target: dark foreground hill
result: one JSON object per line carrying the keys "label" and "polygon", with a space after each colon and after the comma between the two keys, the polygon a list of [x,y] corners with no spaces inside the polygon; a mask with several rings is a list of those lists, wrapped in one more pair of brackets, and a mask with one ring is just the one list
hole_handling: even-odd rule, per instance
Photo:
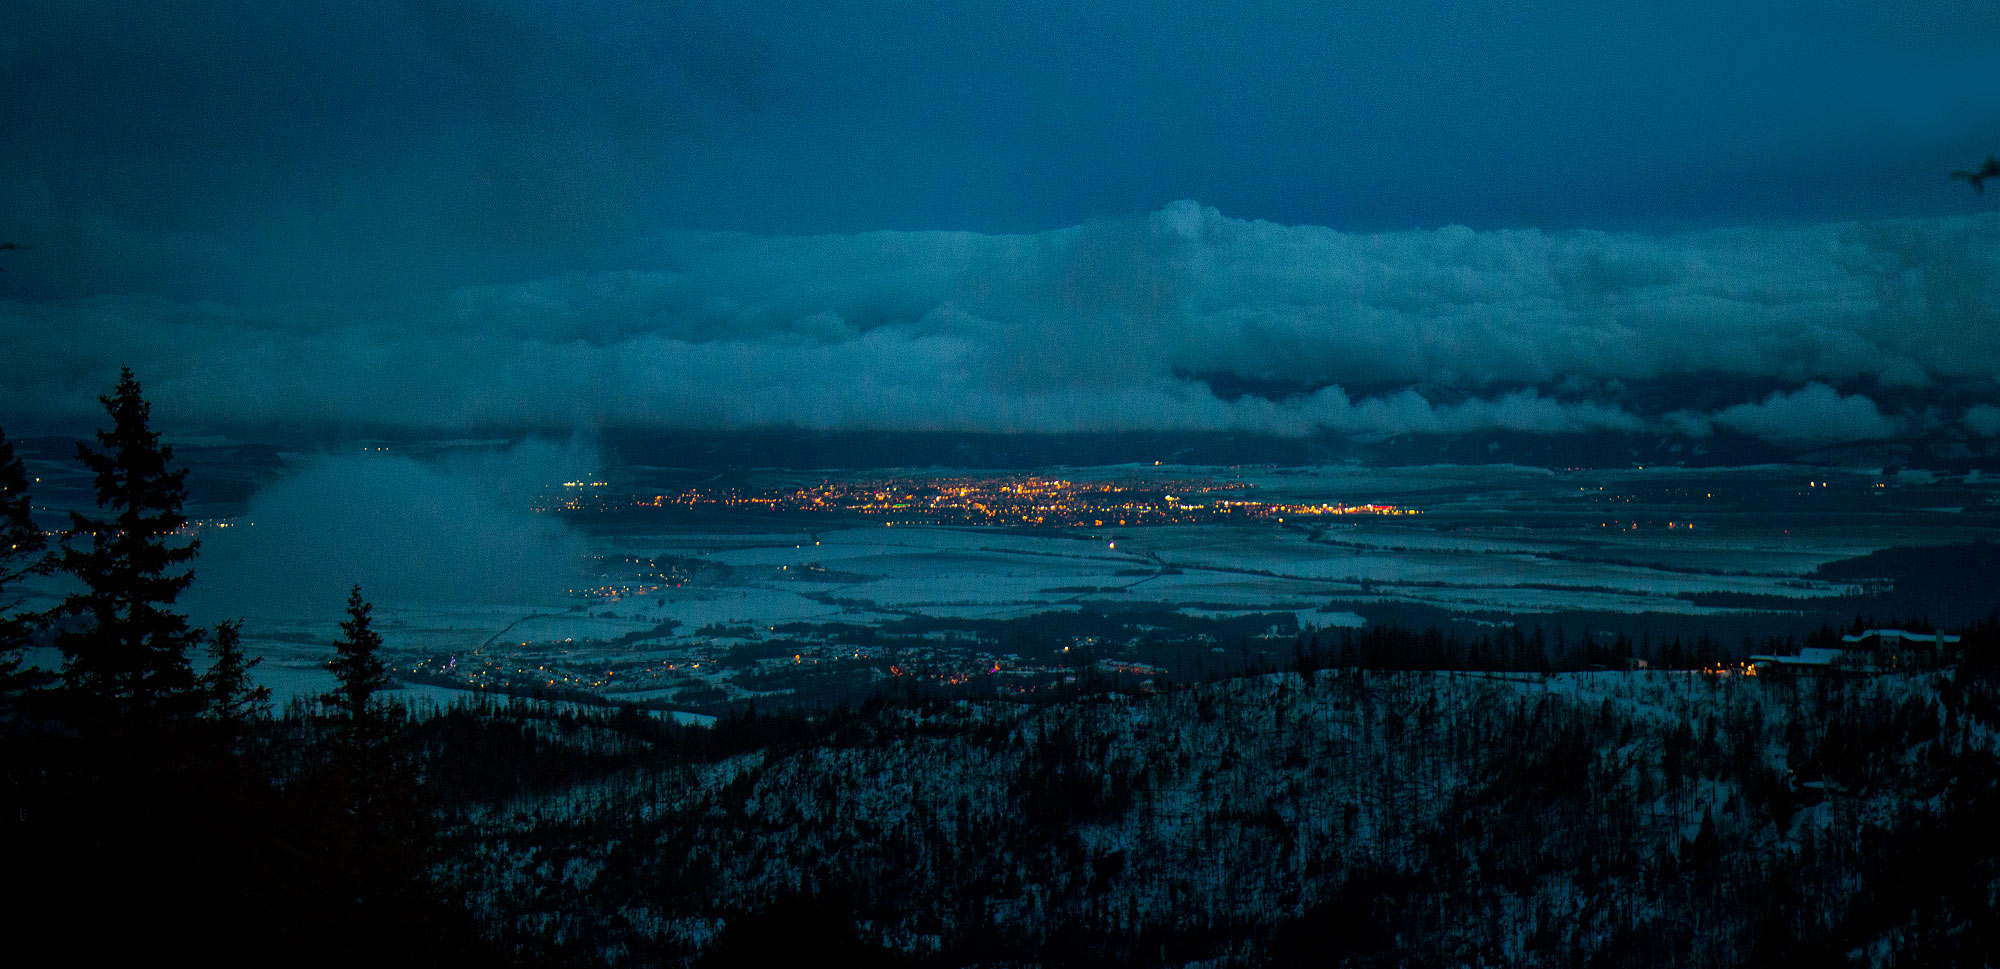
{"label": "dark foreground hill", "polygon": [[[550,773],[533,784],[467,785],[451,829],[463,850],[455,870],[480,921],[521,954],[558,963],[730,965],[837,952],[908,965],[1508,965],[1512,966],[1975,965],[2000,961],[2000,926],[1988,903],[2000,884],[2000,792],[1995,755],[2000,691],[1970,672],[1804,682],[1659,671],[1526,675],[1325,670],[1244,678],[1155,695],[1089,695],[1040,706],[961,700],[894,703],[812,720],[726,722],[697,758],[602,758],[599,769]],[[543,719],[523,711],[473,721],[461,738],[431,737],[439,759],[504,729],[524,767],[564,752],[634,753],[654,743],[611,722]]]}

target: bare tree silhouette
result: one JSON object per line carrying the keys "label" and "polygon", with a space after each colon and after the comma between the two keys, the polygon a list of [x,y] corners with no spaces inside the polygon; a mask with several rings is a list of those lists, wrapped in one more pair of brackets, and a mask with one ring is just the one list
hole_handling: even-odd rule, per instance
{"label": "bare tree silhouette", "polygon": [[2000,158],[1990,155],[1976,171],[1961,170],[1953,171],[1949,177],[1963,180],[1969,183],[1976,192],[1983,194],[1983,180],[2000,175]]}

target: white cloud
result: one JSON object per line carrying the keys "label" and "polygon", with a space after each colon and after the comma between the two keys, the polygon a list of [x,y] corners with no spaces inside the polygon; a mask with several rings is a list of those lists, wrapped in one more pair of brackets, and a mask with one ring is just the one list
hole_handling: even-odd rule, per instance
{"label": "white cloud", "polygon": [[1815,383],[1793,393],[1773,393],[1760,403],[1735,405],[1712,415],[1714,423],[1781,445],[1805,447],[1889,438],[1897,432],[1896,424],[1882,414],[1872,400],[1859,394],[1844,396],[1825,384]]}
{"label": "white cloud", "polygon": [[[139,370],[162,417],[184,422],[374,423],[429,428],[508,425],[563,429],[629,424],[694,428],[769,426],[1026,431],[1205,429],[1297,434],[1324,429],[1359,434],[1660,429],[1699,437],[1712,422],[1781,443],[1881,439],[1897,429],[1870,398],[1831,389],[1875,386],[1909,393],[1945,386],[1991,394],[2000,366],[2000,314],[1986,297],[2000,288],[2000,216],[1657,235],[1446,229],[1367,235],[1232,219],[1189,202],[1142,217],[1029,235],[911,232],[809,237],[685,234],[663,239],[654,265],[366,304],[227,306],[124,296],[45,304],[0,303],[0,418],[94,420],[95,400],[123,362]],[[1800,389],[1709,415],[1632,413],[1611,391],[1625,382],[1720,378]],[[1298,391],[1277,399],[1217,396],[1197,375],[1223,375]]]}
{"label": "white cloud", "polygon": [[1710,436],[1714,430],[1714,421],[1708,416],[1688,410],[1676,410],[1663,415],[1660,419],[1661,426],[1671,433],[1690,438],[1700,438]]}
{"label": "white cloud", "polygon": [[1977,405],[1967,409],[1963,417],[1963,423],[1971,432],[1984,437],[2000,436],[2000,408],[1992,405]]}

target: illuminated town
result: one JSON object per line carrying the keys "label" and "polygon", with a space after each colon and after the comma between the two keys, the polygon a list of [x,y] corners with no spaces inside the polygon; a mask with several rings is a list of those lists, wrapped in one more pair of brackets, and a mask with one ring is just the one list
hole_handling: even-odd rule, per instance
{"label": "illuminated town", "polygon": [[1251,497],[1255,486],[1242,482],[1220,482],[1208,479],[1078,481],[1046,476],[996,476],[876,479],[850,482],[829,481],[790,489],[692,488],[673,493],[618,495],[604,481],[571,481],[545,495],[536,510],[548,512],[599,512],[625,509],[726,510],[859,516],[896,524],[963,525],[1061,528],[1199,524],[1345,516],[1406,516],[1420,513],[1415,509],[1388,504],[1296,503],[1268,502]]}
{"label": "illuminated town", "polygon": [[[720,623],[689,631],[663,624],[646,634],[615,639],[508,639],[458,653],[412,653],[399,656],[398,676],[410,681],[483,691],[630,703],[711,714],[750,700],[776,709],[847,690],[867,691],[890,680],[912,688],[958,688],[985,695],[1023,697],[1072,691],[1081,681],[1148,692],[1171,675],[1168,667],[1138,658],[1143,649],[1155,657],[1175,652],[1224,653],[1218,633],[1252,623],[1176,618],[1162,611],[1147,618],[1156,624],[1148,637],[1083,635],[1080,628],[1036,644],[1036,648],[1007,647],[993,631],[862,631],[840,624],[792,623],[769,626]],[[1078,618],[1080,624],[1126,621],[1101,616]]]}
{"label": "illuminated town", "polygon": [[[1124,650],[1131,635],[1104,640],[1081,630],[1052,653],[1033,656],[1005,645],[989,630],[894,634],[839,625],[719,623],[691,629],[643,622],[614,640],[525,636],[463,652],[409,657],[405,675],[432,682],[477,688],[618,696],[628,702],[670,702],[680,709],[714,710],[741,701],[780,702],[794,694],[823,692],[830,681],[861,688],[885,680],[917,680],[951,688],[981,683],[1002,694],[1030,694],[1075,684],[1080,675],[1148,685],[1166,670]],[[1075,529],[1222,524],[1301,526],[1346,516],[1394,517],[1420,514],[1415,508],[1391,504],[1262,500],[1254,483],[1197,477],[1129,477],[1080,480],[1046,474],[875,477],[805,483],[744,483],[648,489],[591,477],[565,481],[543,492],[533,509],[542,513],[606,519],[652,515],[801,517],[897,526]],[[829,566],[805,551],[802,562],[728,565],[701,553],[603,556],[592,584],[567,590],[573,610],[604,621],[655,614],[670,602],[768,582],[834,612],[854,604],[855,589],[882,579]],[[1072,588],[1055,583],[1033,597],[1038,602],[1117,594],[1131,586],[1183,571],[1172,562],[1135,552],[1112,562],[1103,580]],[[1207,621],[1161,615],[1151,619],[1152,639],[1180,642],[1206,656],[1221,640]],[[1239,632],[1264,633],[1268,623],[1255,623]],[[799,548],[819,544],[817,534],[799,539]],[[1182,622],[1191,627],[1169,635],[1164,629]]]}

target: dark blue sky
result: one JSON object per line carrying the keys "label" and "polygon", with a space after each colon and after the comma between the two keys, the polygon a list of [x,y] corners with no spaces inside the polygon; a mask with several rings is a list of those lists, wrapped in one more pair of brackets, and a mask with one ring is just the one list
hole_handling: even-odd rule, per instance
{"label": "dark blue sky", "polygon": [[[2000,5],[1969,2],[1435,2],[1189,3],[715,2],[110,0],[8,6],[0,49],[0,235],[34,246],[2,261],[0,336],[39,395],[73,395],[121,357],[161,368],[168,383],[231,365],[268,367],[269,397],[185,405],[210,418],[285,404],[330,421],[354,414],[366,386],[389,396],[468,355],[497,370],[556,366],[567,398],[517,406],[464,391],[390,418],[414,423],[501,419],[888,425],[926,394],[969,401],[904,424],[1035,429],[1082,405],[1092,426],[1417,427],[1438,415],[1389,407],[1397,387],[1449,387],[1532,427],[1622,426],[1618,414],[1529,419],[1507,400],[1616,403],[1599,384],[1686,375],[1755,380],[1742,406],[1822,402],[1877,438],[1929,421],[2000,427],[1963,409],[1993,396],[1990,335],[1947,305],[1976,307],[1995,275],[1989,201],[1944,176],[2000,150]],[[844,372],[805,412],[742,399],[716,409],[660,403],[635,356],[659,375],[738,352],[753,373]],[[1384,403],[1376,417],[1220,414],[1188,375],[1215,372]],[[1636,353],[1692,319],[1797,358],[1718,364]],[[1943,416],[1858,411],[1857,396],[1879,383],[1950,389]],[[340,360],[353,351],[338,392],[304,391],[301,361]],[[958,383],[925,387],[894,368],[912,357],[964,369]],[[623,351],[554,363],[534,354],[581,345]],[[1914,325],[1932,343],[1897,344]]]}
{"label": "dark blue sky", "polygon": [[1536,3],[1318,2],[1249,4],[1016,2],[690,3],[446,0],[147,2],[13,5],[0,70],[11,105],[1,130],[7,228],[61,254],[11,286],[25,297],[143,289],[185,295],[352,292],[494,280],[633,262],[645,238],[671,228],[810,233],[887,229],[1046,230],[1192,198],[1232,216],[1367,232],[1442,226],[1655,229],[1974,211],[1980,202],[1942,177],[2000,148],[2000,7],[1986,3]]}

